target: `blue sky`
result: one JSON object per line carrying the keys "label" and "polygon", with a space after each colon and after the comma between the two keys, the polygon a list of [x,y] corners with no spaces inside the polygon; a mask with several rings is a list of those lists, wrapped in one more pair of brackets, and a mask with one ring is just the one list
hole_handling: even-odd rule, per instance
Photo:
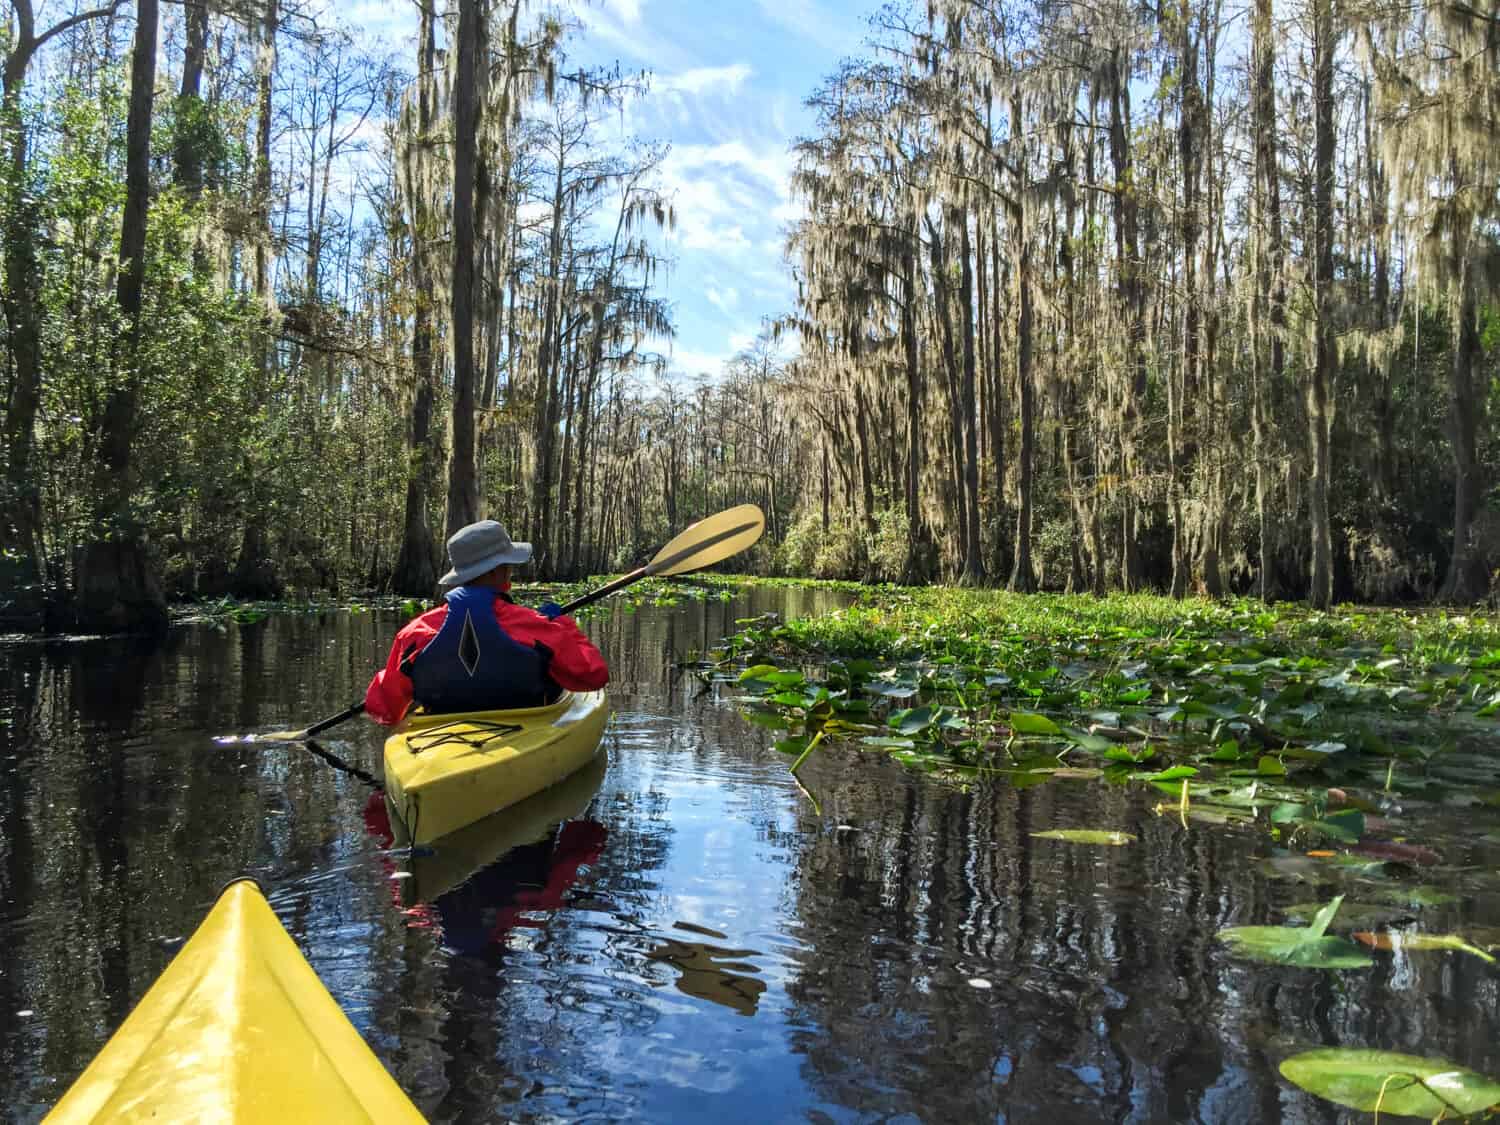
{"label": "blue sky", "polygon": [[871,0],[732,0],[722,3],[687,0],[608,0],[581,10],[586,31],[574,50],[582,62],[618,62],[622,68],[652,71],[652,92],[629,113],[626,126],[642,137],[667,139],[673,147],[663,167],[663,184],[677,199],[678,226],[669,247],[676,264],[664,287],[675,307],[678,336],[673,347],[672,368],[688,374],[713,373],[760,330],[762,318],[790,311],[794,290],[783,257],[784,229],[796,214],[788,189],[794,139],[812,132],[813,118],[802,102],[843,57],[859,52]]}
{"label": "blue sky", "polygon": [[[791,310],[794,291],[783,257],[784,229],[796,214],[788,189],[792,142],[812,131],[813,120],[803,101],[843,57],[860,53],[875,0],[597,0],[571,9],[584,28],[569,43],[569,65],[617,64],[626,72],[650,71],[651,92],[627,109],[623,128],[644,139],[670,142],[661,185],[675,197],[678,222],[666,248],[676,264],[659,284],[673,305],[678,334],[672,349],[672,370],[717,375],[721,364],[753,339],[765,318]],[[340,19],[403,51],[415,36],[415,9],[410,5],[361,0],[335,5]]]}

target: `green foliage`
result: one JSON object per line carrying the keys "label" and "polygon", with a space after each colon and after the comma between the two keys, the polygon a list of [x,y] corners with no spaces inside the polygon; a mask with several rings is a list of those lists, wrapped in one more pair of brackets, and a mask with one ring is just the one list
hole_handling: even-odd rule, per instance
{"label": "green foliage", "polygon": [[1335,970],[1365,968],[1373,963],[1370,957],[1351,942],[1342,938],[1327,936],[1326,932],[1344,898],[1337,896],[1317,913],[1307,927],[1249,926],[1231,927],[1219,931],[1219,938],[1231,947],[1237,956],[1255,960],[1298,967]]}
{"label": "green foliage", "polygon": [[1369,1113],[1440,1120],[1482,1113],[1500,1104],[1500,1083],[1442,1059],[1426,1058],[1384,1051],[1343,1048],[1321,1048],[1296,1054],[1283,1061],[1279,1070],[1288,1081],[1327,1100]]}
{"label": "green foliage", "polygon": [[1122,846],[1136,842],[1137,837],[1128,833],[1111,830],[1081,829],[1057,829],[1029,833],[1032,837],[1084,844],[1106,846]]}
{"label": "green foliage", "polygon": [[815,562],[824,538],[819,516],[811,510],[804,510],[799,516],[776,549],[774,573],[793,576],[811,575],[815,573]]}

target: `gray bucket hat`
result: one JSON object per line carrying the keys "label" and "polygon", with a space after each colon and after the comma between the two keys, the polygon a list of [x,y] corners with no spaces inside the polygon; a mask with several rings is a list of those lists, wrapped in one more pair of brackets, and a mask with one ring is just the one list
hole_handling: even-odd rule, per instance
{"label": "gray bucket hat", "polygon": [[484,520],[463,527],[449,538],[447,545],[449,558],[453,568],[440,579],[441,585],[450,587],[460,585],[485,574],[499,565],[519,565],[528,562],[532,556],[532,545],[525,542],[513,542],[503,525],[493,520]]}

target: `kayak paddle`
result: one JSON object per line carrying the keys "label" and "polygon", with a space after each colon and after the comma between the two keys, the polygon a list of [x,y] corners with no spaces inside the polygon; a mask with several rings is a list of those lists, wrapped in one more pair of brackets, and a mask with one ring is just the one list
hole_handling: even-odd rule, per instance
{"label": "kayak paddle", "polygon": [[[741,552],[759,540],[765,529],[764,515],[755,504],[743,504],[723,511],[692,524],[661,548],[649,563],[561,607],[561,614],[568,614],[613,594],[647,577],[684,574],[705,568]],[[362,713],[365,705],[361,700],[333,716],[321,720],[302,730],[220,738],[214,741],[225,743],[273,741],[305,741]]]}
{"label": "kayak paddle", "polygon": [[564,605],[560,612],[567,614],[612,594],[646,577],[683,574],[705,568],[741,552],[755,543],[764,532],[765,521],[761,510],[755,504],[744,504],[721,512],[692,524],[663,547],[649,563],[594,591]]}

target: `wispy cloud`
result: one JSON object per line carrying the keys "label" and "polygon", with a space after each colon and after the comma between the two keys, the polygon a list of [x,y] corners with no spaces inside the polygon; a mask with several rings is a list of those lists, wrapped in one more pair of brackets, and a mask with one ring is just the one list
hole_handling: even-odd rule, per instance
{"label": "wispy cloud", "polygon": [[704,292],[705,298],[713,305],[726,315],[732,315],[739,302],[739,295],[736,289],[730,285],[721,289],[710,285]]}
{"label": "wispy cloud", "polygon": [[816,0],[756,0],[763,15],[783,28],[828,50],[841,53],[851,53],[859,43],[863,29],[863,22],[846,15],[834,15],[821,6]]}
{"label": "wispy cloud", "polygon": [[624,23],[628,25],[635,25],[640,23],[641,18],[642,0],[603,0],[601,7],[614,14]]}
{"label": "wispy cloud", "polygon": [[758,228],[785,203],[787,197],[786,176],[789,164],[785,154],[775,147],[755,148],[740,140],[717,144],[685,144],[673,148],[662,167],[663,187],[676,198],[678,223],[675,241],[683,248],[711,251],[734,258],[753,250],[765,236]]}
{"label": "wispy cloud", "polygon": [[653,89],[666,93],[679,93],[698,96],[710,93],[737,94],[746,81],[752,77],[754,72],[751,66],[741,61],[727,66],[713,67],[695,67],[677,74],[656,77],[653,83]]}
{"label": "wispy cloud", "polygon": [[669,370],[690,376],[705,375],[716,377],[721,374],[725,365],[733,358],[735,350],[710,351],[681,348],[675,348],[670,356],[668,366]]}

